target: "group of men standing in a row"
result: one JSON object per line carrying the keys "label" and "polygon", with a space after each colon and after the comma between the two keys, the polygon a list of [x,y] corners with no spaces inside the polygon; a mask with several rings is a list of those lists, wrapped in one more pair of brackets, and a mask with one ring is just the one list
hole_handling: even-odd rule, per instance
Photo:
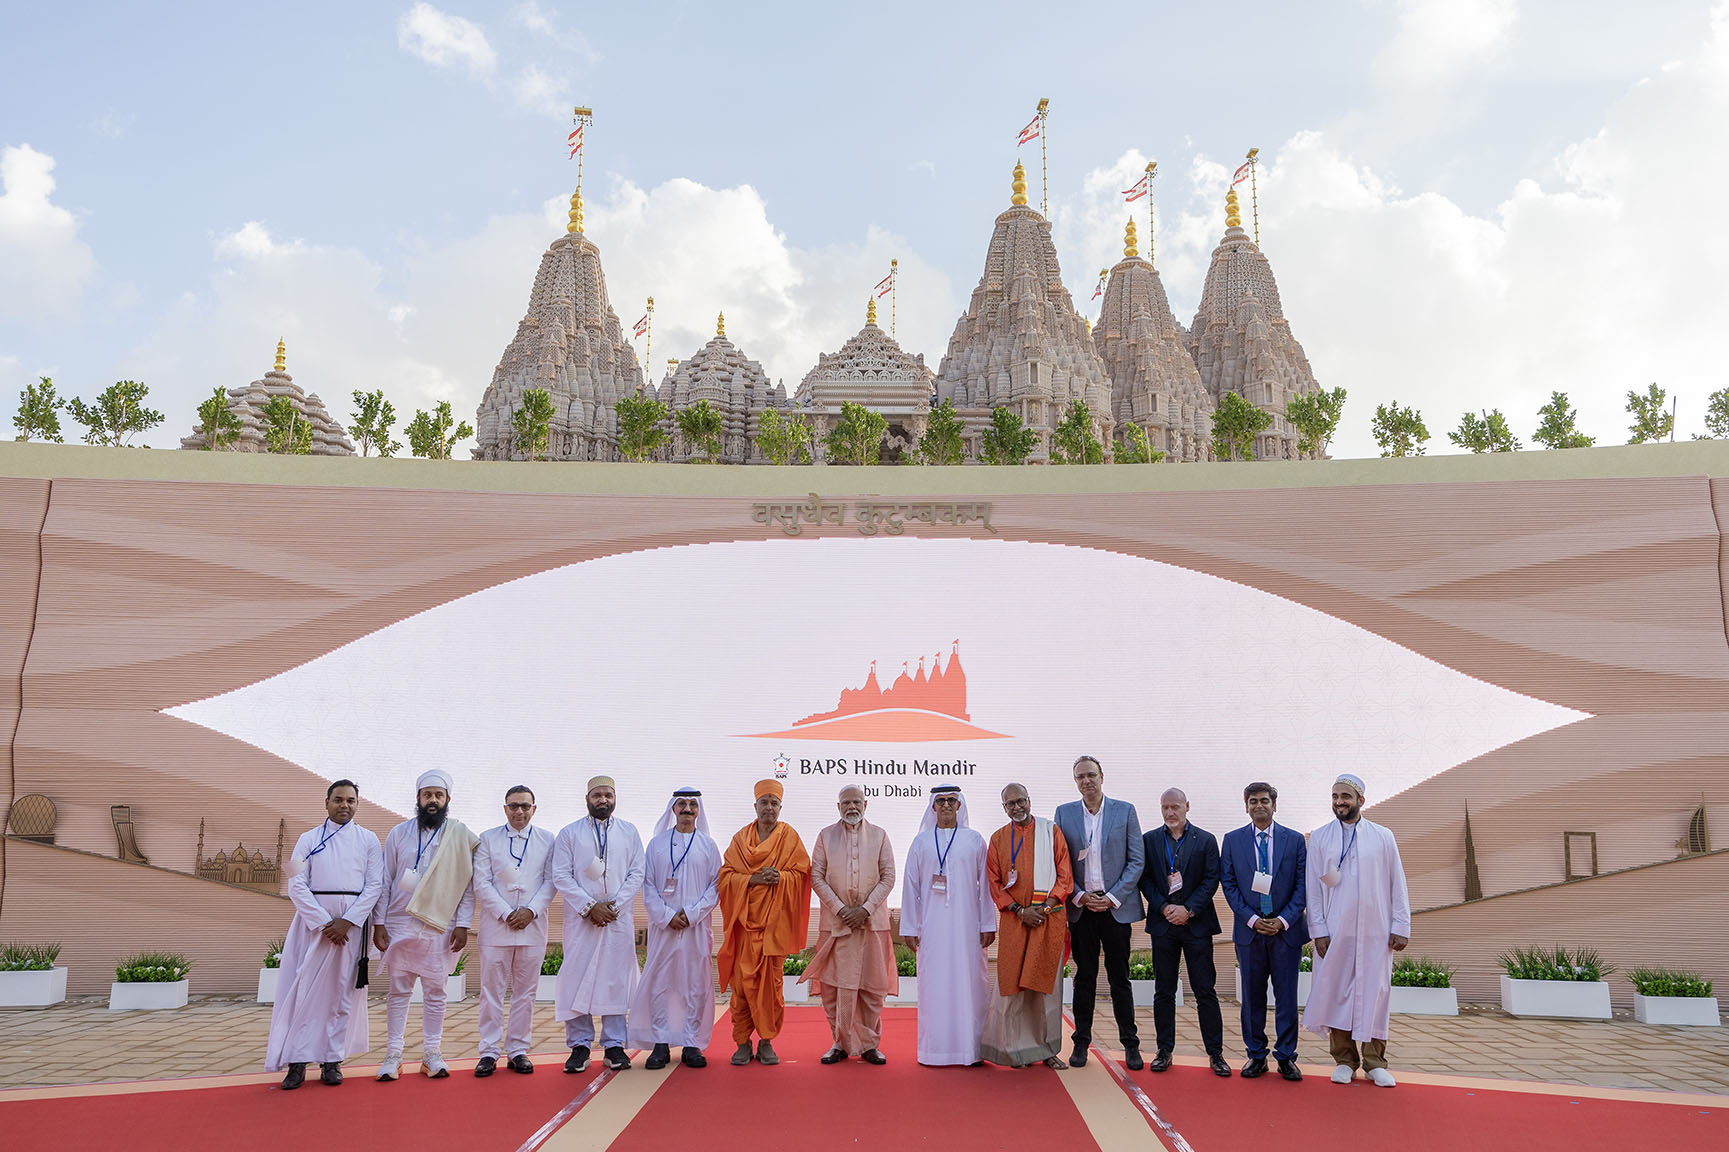
{"label": "group of men standing in a row", "polygon": [[[450,1074],[441,1050],[446,979],[479,907],[481,1078],[505,1066],[529,1074],[532,1016],[554,895],[564,897],[563,960],[556,979],[555,1017],[565,1025],[566,1072],[583,1072],[596,1045],[608,1069],[629,1068],[628,1048],[649,1050],[646,1066],[703,1066],[714,1019],[714,978],[731,991],[732,1065],[779,1063],[784,958],[806,945],[811,892],[820,902],[818,942],[804,976],[823,1003],[833,1038],[823,1064],[854,1058],[881,1065],[881,1008],[899,985],[887,901],[898,872],[886,831],[865,821],[866,797],[857,785],[841,789],[838,821],[818,833],[808,854],[799,833],[779,819],[783,786],[771,779],[755,785],[755,818],[719,849],[695,789],[675,791],[646,847],[632,824],[615,817],[615,781],[600,775],[588,781],[587,815],[554,835],[533,825],[536,798],[526,785],[509,789],[504,824],[477,835],[448,815],[452,779],[437,769],[417,780],[416,814],[379,839],[354,821],[359,789],[346,779],[329,786],[326,820],[297,841],[288,889],[296,911],[283,952],[266,1065],[296,1089],[314,1062],[326,1084],[340,1084],[342,1061],[369,1048],[365,992],[369,946],[383,956],[389,976],[386,1049],[378,1080],[399,1077],[408,1009],[417,979],[423,992],[423,1073],[436,1079]],[[1225,887],[1244,984],[1243,1025],[1250,1077],[1266,1071],[1266,985],[1277,999],[1277,1061],[1287,1079],[1296,1079],[1296,974],[1303,944],[1312,934],[1319,954],[1309,1026],[1329,1035],[1340,1083],[1361,1063],[1377,1083],[1392,1084],[1384,1059],[1391,949],[1402,948],[1410,928],[1403,874],[1391,833],[1361,818],[1362,781],[1347,775],[1334,788],[1335,820],[1309,839],[1273,823],[1277,792],[1259,783],[1244,792],[1251,825],[1226,835],[1224,855],[1211,835],[1187,822],[1187,800],[1174,788],[1162,798],[1163,825],[1143,836],[1133,805],[1105,798],[1099,762],[1082,756],[1073,767],[1080,800],[1058,807],[1054,821],[1034,817],[1026,788],[1012,783],[1001,794],[1007,822],[987,839],[971,828],[960,788],[936,786],[903,871],[900,934],[919,955],[918,1059],[922,1063],[1061,1067],[1062,964],[1071,944],[1075,969],[1073,1062],[1086,1062],[1101,951],[1128,1067],[1143,1067],[1127,971],[1131,926],[1146,917],[1156,966],[1154,1071],[1168,1069],[1174,1044],[1174,1002],[1179,961],[1186,961],[1213,1070],[1227,1076],[1212,959],[1213,893]],[[631,909],[640,890],[647,916],[647,954],[639,970]],[[710,913],[720,908],[725,938],[711,961]],[[989,987],[986,951],[998,944],[996,996]]]}

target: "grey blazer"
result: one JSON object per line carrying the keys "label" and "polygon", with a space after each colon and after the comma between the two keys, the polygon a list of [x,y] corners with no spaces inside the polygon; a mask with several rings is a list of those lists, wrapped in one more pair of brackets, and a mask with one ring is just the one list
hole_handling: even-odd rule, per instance
{"label": "grey blazer", "polygon": [[[1145,919],[1146,913],[1139,887],[1144,865],[1144,844],[1137,812],[1133,805],[1106,796],[1102,810],[1100,861],[1107,892],[1119,902],[1111,913],[1118,922],[1132,924]],[[1077,857],[1086,844],[1083,803],[1077,800],[1057,807],[1054,820],[1068,843],[1076,892],[1083,890],[1085,865]],[[1078,920],[1082,910],[1071,897],[1066,903],[1070,922]]]}

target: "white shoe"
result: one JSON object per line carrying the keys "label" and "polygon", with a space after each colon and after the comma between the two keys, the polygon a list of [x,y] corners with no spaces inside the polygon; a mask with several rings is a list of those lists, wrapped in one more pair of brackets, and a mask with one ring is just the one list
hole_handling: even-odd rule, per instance
{"label": "white shoe", "polygon": [[1354,1076],[1354,1071],[1349,1065],[1338,1064],[1331,1075],[1332,1082],[1338,1084],[1350,1084]]}
{"label": "white shoe", "polygon": [[1368,1079],[1377,1086],[1390,1088],[1396,1085],[1396,1080],[1387,1068],[1375,1068],[1367,1072]]}
{"label": "white shoe", "polygon": [[398,1051],[386,1052],[385,1059],[379,1067],[376,1079],[381,1082],[398,1080],[400,1073],[400,1067],[402,1059],[402,1053]]}
{"label": "white shoe", "polygon": [[449,1069],[440,1052],[435,1050],[424,1052],[421,1063],[423,1074],[430,1078],[447,1078],[450,1074]]}

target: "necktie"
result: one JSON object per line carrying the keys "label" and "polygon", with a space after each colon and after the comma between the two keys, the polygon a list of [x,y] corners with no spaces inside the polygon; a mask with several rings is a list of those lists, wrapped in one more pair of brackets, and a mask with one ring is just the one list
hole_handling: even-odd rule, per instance
{"label": "necktie", "polygon": [[[1263,873],[1270,873],[1268,839],[1268,833],[1263,831],[1258,834],[1258,860],[1259,870]],[[1261,912],[1263,916],[1271,916],[1273,911],[1273,903],[1270,893],[1264,893],[1260,895]]]}

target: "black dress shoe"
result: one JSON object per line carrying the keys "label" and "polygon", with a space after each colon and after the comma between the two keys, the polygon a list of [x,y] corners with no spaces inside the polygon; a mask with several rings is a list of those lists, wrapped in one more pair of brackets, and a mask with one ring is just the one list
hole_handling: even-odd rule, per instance
{"label": "black dress shoe", "polygon": [[509,1058],[507,1065],[513,1073],[524,1074],[532,1074],[534,1070],[534,1065],[525,1054],[520,1053]]}
{"label": "black dress shoe", "polygon": [[1083,1067],[1087,1061],[1089,1044],[1077,1042],[1074,1046],[1069,1062],[1071,1067]]}
{"label": "black dress shoe", "polygon": [[686,1046],[682,1049],[680,1061],[684,1066],[694,1068],[702,1068],[707,1066],[706,1056],[701,1050],[692,1046]]}
{"label": "black dress shoe", "polygon": [[301,1086],[305,1077],[305,1063],[291,1063],[281,1085],[282,1090],[294,1090]]}
{"label": "black dress shoe", "polygon": [[824,1053],[819,1059],[820,1064],[831,1065],[847,1059],[848,1055],[844,1050],[837,1047],[831,1047],[831,1049]]}
{"label": "black dress shoe", "polygon": [[585,1071],[589,1063],[590,1055],[590,1049],[586,1046],[579,1045],[572,1048],[569,1056],[563,1066],[565,1073],[579,1073]]}
{"label": "black dress shoe", "polygon": [[342,1084],[343,1076],[339,1062],[326,1062],[321,1064],[321,1071],[320,1078],[323,1083],[330,1086],[338,1086]]}
{"label": "black dress shoe", "polygon": [[873,1065],[881,1065],[886,1064],[886,1056],[875,1048],[871,1048],[861,1054],[861,1059],[867,1063]]}
{"label": "black dress shoe", "polygon": [[1172,1064],[1172,1054],[1168,1051],[1161,1050],[1156,1053],[1154,1058],[1148,1066],[1152,1072],[1161,1073],[1168,1070]]}
{"label": "black dress shoe", "polygon": [[1303,1074],[1294,1059],[1279,1059],[1278,1064],[1278,1070],[1283,1079],[1294,1082],[1303,1080]]}
{"label": "black dress shoe", "polygon": [[1210,1054],[1210,1066],[1215,1075],[1222,1077],[1229,1077],[1233,1074],[1232,1070],[1221,1054]]}
{"label": "black dress shoe", "polygon": [[1138,1046],[1130,1045],[1125,1048],[1124,1062],[1127,1069],[1132,1070],[1141,1070],[1144,1066],[1144,1062]]}
{"label": "black dress shoe", "polygon": [[652,1048],[651,1052],[644,1065],[646,1069],[655,1070],[666,1067],[670,1062],[670,1050],[669,1045],[662,1043],[657,1043]]}
{"label": "black dress shoe", "polygon": [[1265,1058],[1252,1058],[1241,1068],[1240,1075],[1244,1078],[1257,1078],[1265,1074],[1269,1068]]}
{"label": "black dress shoe", "polygon": [[488,1055],[479,1059],[473,1071],[474,1075],[478,1078],[490,1077],[495,1071],[497,1063],[496,1058]]}

